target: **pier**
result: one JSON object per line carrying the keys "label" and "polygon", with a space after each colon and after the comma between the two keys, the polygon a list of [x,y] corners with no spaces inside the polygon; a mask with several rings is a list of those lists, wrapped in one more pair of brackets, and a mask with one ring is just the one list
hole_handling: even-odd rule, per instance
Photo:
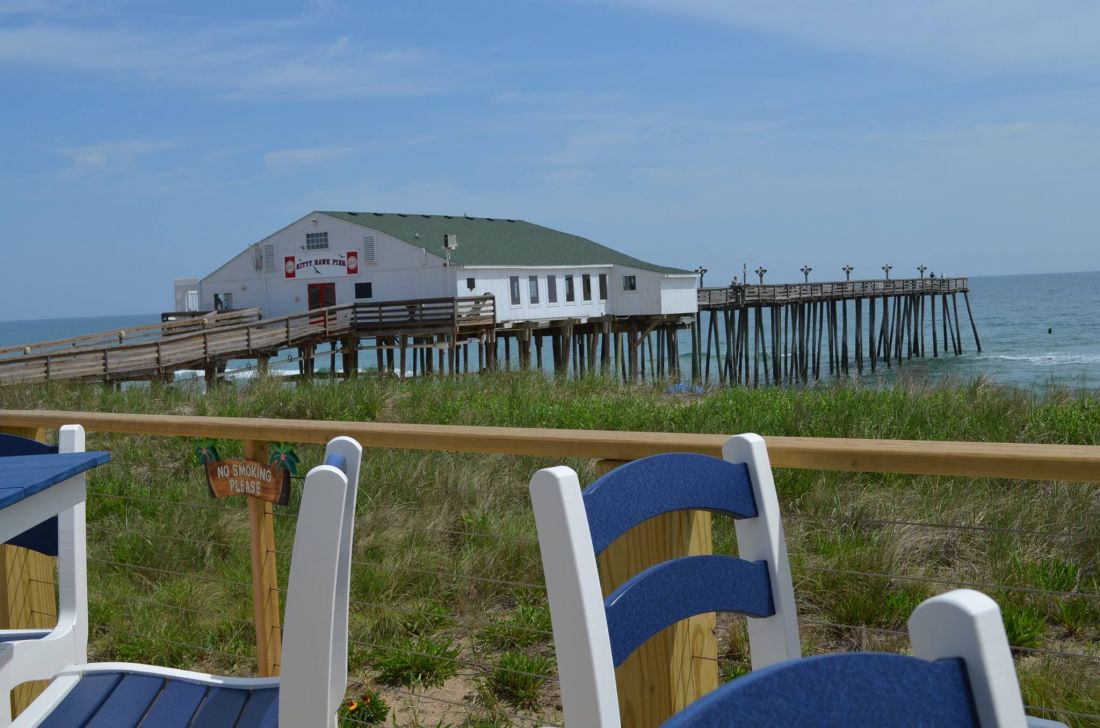
{"label": "pier", "polygon": [[272,358],[290,349],[302,377],[317,375],[317,359],[328,358],[328,371],[350,376],[361,370],[360,353],[373,351],[376,371],[402,376],[534,368],[572,376],[599,374],[630,382],[681,379],[681,344],[689,346],[691,380],[731,385],[801,383],[895,366],[917,357],[933,356],[962,354],[964,337],[959,294],[977,350],[982,350],[969,299],[968,278],[919,278],[736,286],[699,289],[696,314],[611,315],[499,322],[493,295],[342,304],[266,319],[255,309],[193,315],[165,314],[163,323],[0,349],[0,385],[57,380],[119,381],[173,380],[177,371],[199,370],[210,385],[225,377],[229,360],[254,360],[257,371],[265,372]]}
{"label": "pier", "polygon": [[[977,352],[982,350],[969,299],[968,278],[921,278],[913,279],[890,279],[781,284],[744,284],[722,288],[700,288],[694,352],[702,352],[702,361],[693,358],[693,371],[709,381],[712,363],[720,383],[753,385],[807,382],[827,375],[842,376],[894,365],[928,355],[927,340],[931,339],[931,357],[962,354],[963,340],[958,297],[962,296]],[[704,313],[709,314],[704,335],[702,321]]]}

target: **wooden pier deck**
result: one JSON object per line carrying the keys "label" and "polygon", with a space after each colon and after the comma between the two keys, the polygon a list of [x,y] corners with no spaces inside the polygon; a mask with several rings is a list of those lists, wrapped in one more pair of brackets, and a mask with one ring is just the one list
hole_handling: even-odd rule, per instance
{"label": "wooden pier deck", "polygon": [[[693,371],[709,380],[712,356],[720,383],[755,385],[816,381],[826,374],[846,377],[851,369],[875,371],[882,362],[887,368],[927,354],[927,337],[931,338],[933,358],[949,352],[958,357],[964,350],[957,297],[962,294],[977,352],[982,350],[969,299],[969,279],[957,277],[736,285],[724,288],[701,288],[694,351],[703,352],[701,361],[693,360]],[[937,333],[937,299],[942,337]],[[709,314],[704,336],[702,313]]]}
{"label": "wooden pier deck", "polygon": [[[269,319],[257,319],[250,313],[240,312],[138,327],[119,337],[118,332],[106,332],[70,339],[8,348],[0,358],[0,385],[65,379],[111,381],[169,379],[177,370],[203,370],[211,383],[230,359],[257,359],[261,370],[272,355],[289,348],[299,348],[305,374],[312,374],[315,347],[322,342],[338,343],[346,372],[358,369],[359,340],[374,337],[377,347],[390,346],[391,332],[398,331],[421,340],[432,339],[432,348],[439,348],[437,339],[443,338],[453,351],[462,337],[491,342],[495,323],[495,304],[492,296],[346,304]],[[168,335],[155,335],[167,327]]]}

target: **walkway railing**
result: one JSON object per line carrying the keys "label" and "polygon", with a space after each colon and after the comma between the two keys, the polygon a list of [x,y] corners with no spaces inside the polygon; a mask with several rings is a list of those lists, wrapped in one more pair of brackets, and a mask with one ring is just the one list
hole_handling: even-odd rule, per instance
{"label": "walkway railing", "polygon": [[945,278],[893,279],[773,284],[745,284],[721,288],[715,287],[698,289],[698,303],[702,308],[719,307],[732,307],[840,300],[845,299],[916,294],[934,295],[960,293],[969,290],[968,277]]}
{"label": "walkway railing", "polygon": [[0,358],[13,356],[18,357],[71,352],[84,349],[111,347],[213,328],[249,323],[260,319],[261,311],[257,307],[219,313],[211,312],[199,314],[189,318],[120,328],[62,339],[36,342],[12,346],[0,347]]}
{"label": "walkway railing", "polygon": [[[580,458],[597,460],[597,471],[658,452],[681,451],[719,455],[723,435],[394,424],[382,423],[0,410],[0,430],[37,434],[76,421],[92,433],[113,433],[149,437],[212,438],[243,441],[245,452],[259,453],[266,442],[321,444],[339,433],[354,436],[367,448],[540,457],[554,462]],[[767,437],[768,450],[776,468],[861,473],[894,473],[1100,484],[1100,446]],[[799,540],[809,533],[896,528],[928,532],[949,540],[977,532],[999,540],[1086,538],[1093,525],[1064,522],[1071,514],[1054,519],[1066,528],[1023,524],[1011,529],[948,521],[845,517],[842,509],[834,516],[793,516],[787,525],[798,594],[813,594],[814,585],[850,580],[860,584],[913,583],[935,590],[964,585],[1001,593],[1056,600],[1063,604],[1085,603],[1090,609],[1100,607],[1100,594],[1058,584],[1006,582],[980,569],[967,580],[878,570],[858,563],[826,568],[801,557],[807,546]],[[689,643],[690,629],[656,638],[645,650],[682,656],[662,677],[649,676],[650,685],[624,677],[620,699],[638,714],[657,718],[694,697],[698,686],[714,680],[730,666],[712,638]],[[709,550],[709,539],[681,536],[710,530],[710,514],[697,513],[680,520],[665,516],[615,544],[603,564],[637,564],[637,553],[657,559]],[[276,556],[285,560],[286,544],[276,544],[273,535],[267,544],[252,542],[252,591],[260,673],[277,670],[278,610]],[[498,542],[505,551],[537,549],[534,534],[505,532],[470,524],[459,529],[384,520],[375,534],[361,533],[375,548],[408,530],[411,538],[444,539],[457,543]],[[543,588],[539,576],[512,582],[495,573],[374,563],[368,549],[357,562],[366,568],[397,568],[407,578],[439,583],[449,595],[470,590],[517,590],[536,594]],[[839,618],[828,620],[803,617],[804,629],[848,635],[852,646],[903,647],[903,631]],[[380,597],[360,595],[352,610],[386,610],[389,618],[420,623],[440,618],[431,604],[411,602],[393,606]],[[1093,673],[1100,665],[1100,653],[1061,646],[1039,647],[1020,644],[1018,653],[1037,659],[1072,662]],[[547,625],[502,622],[489,615],[455,617],[465,630],[525,631],[547,641]],[[499,669],[473,653],[455,652],[434,657],[452,662],[459,671],[483,676]],[[410,692],[408,700],[434,701],[441,714],[459,715],[470,707],[463,700],[426,690]],[[353,633],[352,642],[361,654],[389,650],[415,657],[425,648],[414,641],[392,647]],[[250,520],[276,522],[294,518],[292,511],[249,503]],[[1062,710],[1059,705],[1032,706],[1032,711],[1084,724],[1100,715]],[[91,498],[157,503],[158,497],[136,487],[134,494],[92,492]],[[184,508],[215,509],[215,514],[229,510],[221,504],[164,503],[168,514]],[[93,584],[93,597],[126,606],[127,597]],[[171,534],[141,533],[133,537],[152,540],[165,550],[174,548]],[[198,544],[176,537],[186,548],[217,548],[225,536]],[[92,522],[88,529],[106,539],[117,526]],[[516,713],[514,719],[537,724],[547,718]],[[245,582],[221,586],[247,594],[250,588]],[[536,679],[521,666],[503,670]],[[126,569],[125,562],[99,566]],[[165,609],[191,608],[175,604]]]}

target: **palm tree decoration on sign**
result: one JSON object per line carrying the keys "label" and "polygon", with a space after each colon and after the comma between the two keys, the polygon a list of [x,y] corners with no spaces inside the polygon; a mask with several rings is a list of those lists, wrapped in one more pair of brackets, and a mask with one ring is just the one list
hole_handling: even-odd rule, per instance
{"label": "palm tree decoration on sign", "polygon": [[278,465],[288,471],[291,475],[295,475],[300,461],[299,457],[295,450],[293,445],[288,443],[275,443],[271,448],[268,465]]}
{"label": "palm tree decoration on sign", "polygon": [[217,440],[206,438],[198,441],[194,451],[196,457],[200,464],[204,465],[221,459],[217,447]]}

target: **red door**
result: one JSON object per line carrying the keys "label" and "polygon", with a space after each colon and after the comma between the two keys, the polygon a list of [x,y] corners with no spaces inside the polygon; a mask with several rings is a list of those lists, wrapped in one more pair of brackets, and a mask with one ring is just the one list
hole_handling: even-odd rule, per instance
{"label": "red door", "polygon": [[[307,294],[308,308],[311,310],[324,308],[335,305],[336,301],[335,290],[335,283],[330,282],[328,283],[312,283],[307,285]],[[321,315],[310,318],[310,325],[321,325],[325,324],[325,315]]]}
{"label": "red door", "polygon": [[307,293],[308,307],[310,310],[332,306],[336,305],[335,283],[330,282],[328,283],[312,283],[307,285]]}

